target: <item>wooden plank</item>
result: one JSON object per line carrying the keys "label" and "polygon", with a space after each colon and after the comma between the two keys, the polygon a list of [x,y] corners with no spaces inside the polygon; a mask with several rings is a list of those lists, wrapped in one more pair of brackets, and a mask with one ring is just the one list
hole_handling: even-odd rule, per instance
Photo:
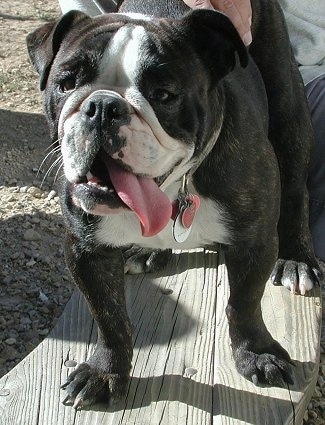
{"label": "wooden plank", "polygon": [[66,359],[81,362],[86,359],[92,349],[96,336],[96,329],[83,299],[76,291],[55,329],[36,349],[0,381],[0,425],[44,425],[153,424],[271,424],[301,424],[305,408],[312,394],[317,376],[320,332],[321,302],[319,289],[314,290],[310,297],[293,296],[285,289],[268,285],[263,300],[263,313],[270,331],[289,352],[297,365],[295,372],[295,385],[289,389],[258,388],[238,375],[234,367],[229,344],[227,320],[224,313],[228,292],[226,268],[217,253],[196,250],[189,252],[176,252],[172,262],[162,275],[142,275],[128,278],[126,294],[131,320],[134,326],[134,352],[132,378],[126,400],[112,408],[99,404],[86,411],[78,412],[60,403],[65,394],[59,387],[71,369],[65,366]]}
{"label": "wooden plank", "polygon": [[264,388],[256,387],[251,383],[240,376],[233,367],[229,367],[232,361],[229,346],[230,342],[227,331],[227,322],[220,316],[224,307],[223,300],[228,298],[228,289],[224,283],[227,279],[225,267],[219,266],[220,291],[224,294],[218,293],[218,299],[216,315],[218,321],[216,325],[216,345],[220,348],[214,359],[215,365],[214,424],[267,424],[272,425],[277,424],[298,425],[302,424],[305,410],[314,390],[318,373],[321,312],[321,297],[319,288],[315,288],[312,293],[305,297],[293,295],[282,287],[275,287],[268,282],[262,302],[264,319],[269,330],[274,338],[278,340],[289,353],[295,365],[294,376],[295,384],[286,389],[280,388]]}

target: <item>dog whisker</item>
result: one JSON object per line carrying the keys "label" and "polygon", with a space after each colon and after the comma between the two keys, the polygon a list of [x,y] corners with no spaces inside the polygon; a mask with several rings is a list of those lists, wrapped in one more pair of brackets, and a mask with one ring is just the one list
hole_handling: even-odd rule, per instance
{"label": "dog whisker", "polygon": [[55,182],[56,178],[58,172],[62,166],[63,164],[63,159],[61,154],[50,166],[44,175],[40,186],[42,187],[43,184],[45,180],[50,174],[54,168],[58,166],[58,169],[55,176],[54,180]]}
{"label": "dog whisker", "polygon": [[44,152],[48,151],[48,150],[53,148],[54,146],[55,150],[57,148],[61,148],[61,147],[60,143],[61,145],[62,138],[58,138],[60,139],[57,139],[50,144],[45,150],[44,148]]}
{"label": "dog whisker", "polygon": [[63,166],[63,162],[62,161],[58,168],[55,175],[54,180],[55,183],[58,179],[63,177],[64,175],[65,174],[61,174],[58,178],[58,174]]}
{"label": "dog whisker", "polygon": [[49,158],[49,157],[52,158],[52,156],[58,154],[60,150],[60,147],[58,146],[56,147],[55,147],[48,153],[47,154],[42,161],[39,167],[37,173],[37,177],[40,174],[41,170],[41,169],[44,164]]}

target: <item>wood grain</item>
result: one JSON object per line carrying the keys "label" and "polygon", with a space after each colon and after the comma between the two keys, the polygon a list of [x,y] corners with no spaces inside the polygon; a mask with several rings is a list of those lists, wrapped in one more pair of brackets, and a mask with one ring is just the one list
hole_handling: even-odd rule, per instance
{"label": "wood grain", "polygon": [[231,355],[227,321],[224,312],[229,292],[226,269],[222,255],[214,252],[197,250],[188,252],[176,252],[170,265],[161,275],[142,275],[128,278],[126,293],[129,313],[134,327],[134,351],[132,377],[126,399],[111,408],[106,405],[98,404],[88,410],[77,412],[61,403],[64,398],[64,392],[58,388],[72,369],[65,366],[66,360],[84,361],[92,350],[96,336],[96,329],[83,299],[78,292],[73,295],[55,329],[36,349],[0,381],[0,425],[100,425],[134,424],[141,425],[208,424],[301,425],[305,409],[314,389],[318,368],[321,310],[321,301],[319,287],[306,297],[294,296],[284,289],[267,284],[263,300],[263,314],[270,332],[289,352],[296,365],[294,372],[295,385],[286,389],[257,387],[240,376],[235,369]]}

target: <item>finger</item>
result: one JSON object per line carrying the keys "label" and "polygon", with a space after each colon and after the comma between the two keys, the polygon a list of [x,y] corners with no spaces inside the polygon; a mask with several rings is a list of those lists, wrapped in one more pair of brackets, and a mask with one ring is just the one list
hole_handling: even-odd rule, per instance
{"label": "finger", "polygon": [[252,11],[251,6],[249,0],[211,0],[211,4],[215,9],[220,11],[228,16],[237,30],[243,41],[245,45],[249,45],[252,40],[251,28]]}
{"label": "finger", "polygon": [[210,0],[183,0],[186,5],[193,9],[199,8],[202,9],[202,8],[207,9],[214,9],[213,5],[211,4]]}

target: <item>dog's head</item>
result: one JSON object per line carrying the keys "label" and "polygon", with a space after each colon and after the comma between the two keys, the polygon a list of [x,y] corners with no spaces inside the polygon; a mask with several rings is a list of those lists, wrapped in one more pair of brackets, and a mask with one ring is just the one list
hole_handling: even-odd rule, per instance
{"label": "dog's head", "polygon": [[159,232],[165,225],[170,213],[170,202],[159,186],[166,178],[170,182],[175,182],[194,165],[205,145],[215,138],[222,118],[222,106],[218,102],[218,82],[235,67],[237,51],[242,65],[247,64],[247,52],[235,29],[225,16],[216,12],[199,10],[192,12],[177,20],[155,19],[137,15],[109,14],[91,18],[80,12],[70,12],[55,23],[47,24],[28,36],[27,43],[32,62],[39,74],[52,138],[59,141],[63,157],[65,175],[70,184],[73,203],[87,212],[96,215],[111,214],[123,208],[130,208],[137,214],[142,224],[143,235],[147,236]]}

